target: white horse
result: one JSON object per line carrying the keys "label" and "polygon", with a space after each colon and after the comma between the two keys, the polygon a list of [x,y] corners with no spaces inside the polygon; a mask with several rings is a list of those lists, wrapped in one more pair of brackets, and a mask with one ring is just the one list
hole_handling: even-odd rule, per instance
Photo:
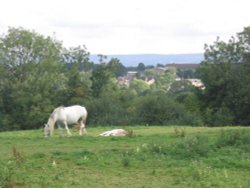
{"label": "white horse", "polygon": [[114,130],[104,132],[99,135],[102,136],[106,136],[104,137],[111,136],[127,136],[128,134],[128,132],[123,129],[112,129]]}
{"label": "white horse", "polygon": [[45,124],[44,133],[45,137],[49,136],[53,136],[53,132],[55,124],[60,128],[60,127],[64,125],[67,132],[69,136],[72,135],[68,127],[68,125],[77,124],[80,126],[79,133],[79,135],[83,135],[83,133],[86,133],[85,127],[87,116],[87,112],[86,108],[78,105],[74,105],[76,106],[63,107],[59,107],[55,109],[54,110],[50,116],[48,120],[47,124]]}

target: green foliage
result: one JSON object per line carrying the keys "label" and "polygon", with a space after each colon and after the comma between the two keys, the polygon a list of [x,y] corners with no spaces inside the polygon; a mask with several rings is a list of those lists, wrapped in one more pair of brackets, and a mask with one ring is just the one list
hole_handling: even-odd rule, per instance
{"label": "green foliage", "polygon": [[177,73],[176,73],[180,78],[185,79],[196,78],[197,76],[196,75],[196,71],[191,69],[187,69],[181,70],[182,69],[177,69]]}
{"label": "green foliage", "polygon": [[[248,107],[250,99],[249,92],[245,89],[249,89],[250,85],[250,78],[249,73],[250,69],[249,62],[250,64],[249,39],[249,28],[245,28],[243,32],[239,33],[236,38],[232,37],[227,43],[219,40],[219,39],[212,45],[208,46],[207,44],[205,47],[205,60],[201,64],[200,68],[198,72],[205,86],[205,90],[202,94],[203,96],[202,100],[205,102],[205,106],[212,109],[213,113],[218,112],[220,117],[216,119],[223,119],[219,121],[228,121],[230,124],[234,124],[249,125],[249,116],[250,112]],[[227,117],[222,117],[225,110],[227,111],[227,115],[231,115],[228,120],[223,120]]]}
{"label": "green foliage", "polygon": [[229,146],[238,146],[243,144],[249,144],[250,142],[250,138],[248,134],[246,134],[246,132],[242,130],[231,130],[227,131],[223,129],[221,129],[220,136],[218,138],[216,142],[216,146],[219,148]]}
{"label": "green foliage", "polygon": [[12,161],[8,161],[6,165],[5,163],[1,161],[0,164],[0,187],[7,188],[12,187],[13,185],[12,178],[14,174],[14,170],[15,166],[14,166]]}
{"label": "green foliage", "polygon": [[67,64],[70,68],[74,67],[73,68],[77,67],[77,70],[91,70],[91,69],[93,65],[94,64],[89,61],[89,54],[85,46],[80,46],[76,47],[72,47],[68,49],[64,49],[61,51],[63,51],[61,55],[62,55],[63,62]]}
{"label": "green foliage", "polygon": [[12,149],[12,158],[7,161],[7,163],[5,163],[2,161],[0,161],[0,187],[7,188],[15,187],[15,184],[13,178],[14,177],[17,170],[21,168],[24,162],[24,158],[23,154],[14,147]]}
{"label": "green foliage", "polygon": [[3,42],[0,47],[0,64],[6,77],[0,80],[3,82],[3,87],[0,88],[0,92],[3,103],[0,104],[1,113],[5,114],[3,118],[5,122],[4,129],[26,129],[37,128],[41,126],[45,119],[45,114],[52,110],[53,106],[61,104],[64,97],[63,93],[68,89],[66,83],[67,79],[62,72],[62,65],[59,64],[60,56],[61,44],[53,39],[49,37],[46,38],[36,33],[25,30],[21,28],[17,29],[12,28],[8,30],[8,34],[1,39]]}
{"label": "green foliage", "polygon": [[140,73],[144,72],[145,68],[146,68],[144,64],[143,63],[139,63],[137,67],[137,69]]}
{"label": "green foliage", "polygon": [[170,90],[170,87],[173,82],[174,82],[174,78],[173,74],[169,71],[166,71],[165,73],[159,76],[156,80],[155,84],[155,88],[160,91],[167,92]]}
{"label": "green foliage", "polygon": [[112,71],[113,76],[117,77],[122,76],[124,76],[127,72],[125,67],[121,64],[119,59],[115,58],[110,58],[112,59],[108,62],[107,67],[110,71],[111,73]]}
{"label": "green foliage", "polygon": [[[58,106],[78,104],[86,106],[89,113],[88,125],[136,125],[140,124],[159,125],[198,125],[221,126],[238,124],[243,125],[248,125],[250,121],[250,92],[250,78],[249,74],[250,69],[249,40],[249,28],[245,28],[243,32],[239,33],[236,38],[232,37],[228,43],[218,40],[212,45],[205,47],[205,58],[198,72],[205,86],[205,90],[197,90],[187,81],[174,81],[174,74],[170,70],[162,74],[157,74],[152,67],[147,67],[141,62],[138,67],[128,69],[123,66],[118,59],[114,58],[108,61],[106,56],[99,54],[99,65],[90,61],[88,52],[85,46],[72,47],[68,49],[62,47],[62,43],[58,41],[53,37],[45,37],[33,31],[26,30],[22,28],[10,28],[7,34],[1,36],[0,51],[0,131],[9,130],[41,128],[47,120],[52,110]],[[141,78],[133,79],[128,87],[120,86],[116,78],[126,74],[127,70],[139,71]],[[154,84],[148,85],[142,78],[143,76],[156,79]],[[194,73],[179,70],[178,73],[185,77],[190,77]]]}
{"label": "green foliage", "polygon": [[88,122],[89,124],[98,125],[128,125],[129,121],[128,114],[122,105],[120,101],[115,98],[111,98],[106,96],[105,96],[92,100],[91,100],[86,103],[86,108],[87,106],[89,116],[88,118]]}
{"label": "green foliage", "polygon": [[196,135],[198,136],[190,136],[184,137],[184,138],[181,142],[176,145],[173,152],[175,152],[181,156],[182,157],[189,157],[194,158],[198,156],[202,156],[204,157],[208,155],[210,149],[211,149],[209,144],[208,146],[208,138],[204,136]]}
{"label": "green foliage", "polygon": [[193,89],[192,83],[190,81],[186,80],[181,80],[179,81],[175,81],[171,84],[170,89],[170,91],[177,94],[179,93],[192,91]]}
{"label": "green foliage", "polygon": [[185,108],[190,112],[198,115],[200,112],[200,107],[199,100],[196,94],[192,92],[183,92],[177,95],[176,96],[176,101],[177,101],[182,104],[184,104]]}
{"label": "green foliage", "polygon": [[175,136],[180,137],[185,137],[187,133],[186,132],[184,128],[179,128],[175,127],[174,130]]}
{"label": "green foliage", "polygon": [[149,95],[141,98],[141,102],[138,104],[137,115],[140,119],[139,122],[142,124],[147,124],[152,125],[156,124],[161,125],[184,125],[188,123],[189,125],[194,123],[195,125],[195,122],[190,122],[191,118],[192,115],[186,111],[185,107],[181,104],[177,102],[174,101],[172,97],[165,95]]}
{"label": "green foliage", "polygon": [[111,72],[110,72],[105,64],[101,64],[97,66],[95,70],[93,70],[91,78],[92,84],[91,88],[93,92],[93,96],[95,97],[99,97],[100,96],[105,85],[108,84],[109,81],[111,77]]}
{"label": "green foliage", "polygon": [[[26,30],[22,28],[9,28],[8,34],[1,38],[2,42],[0,46],[1,51],[0,56],[1,63],[5,64],[8,67],[14,70],[16,66],[32,63],[36,64],[45,61],[57,61],[60,57],[61,43],[55,40],[50,37],[45,37],[34,32]],[[21,68],[12,73],[18,76],[17,74],[23,74],[21,76],[25,75],[28,72],[24,72]],[[20,77],[15,77],[16,80],[20,79]],[[24,66],[23,68],[28,68],[28,66]]]}
{"label": "green foliage", "polygon": [[138,95],[142,95],[143,94],[150,89],[150,86],[146,83],[145,82],[145,81],[139,79],[135,79],[131,82],[130,87],[130,89],[134,89]]}
{"label": "green foliage", "polygon": [[92,74],[88,71],[83,71],[79,72],[78,68],[72,67],[66,74],[68,81],[67,83],[68,87],[67,91],[65,92],[68,100],[64,100],[64,105],[78,104],[82,104],[83,105],[85,98],[85,100],[91,97],[92,93],[91,87],[92,83],[90,79]]}
{"label": "green foliage", "polygon": [[129,167],[130,163],[130,161],[128,157],[124,157],[122,160],[122,163],[124,167]]}

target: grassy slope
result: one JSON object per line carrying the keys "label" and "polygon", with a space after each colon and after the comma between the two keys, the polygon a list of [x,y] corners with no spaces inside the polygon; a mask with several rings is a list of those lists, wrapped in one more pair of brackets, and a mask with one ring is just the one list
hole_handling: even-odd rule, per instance
{"label": "grassy slope", "polygon": [[[98,134],[106,130],[113,128],[88,128],[88,135],[84,137],[74,136],[69,138],[56,136],[52,138],[43,138],[41,130],[31,131],[4,132],[0,133],[1,152],[0,159],[0,186],[19,187],[233,187],[250,187],[250,128],[233,128],[175,127],[130,127],[133,131],[134,137],[114,138],[110,138],[99,137]],[[76,130],[73,135],[77,135]]]}

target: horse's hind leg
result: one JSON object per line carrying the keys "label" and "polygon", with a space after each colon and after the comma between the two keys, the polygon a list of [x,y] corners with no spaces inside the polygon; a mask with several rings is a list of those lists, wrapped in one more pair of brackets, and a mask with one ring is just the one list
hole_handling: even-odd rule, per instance
{"label": "horse's hind leg", "polygon": [[86,133],[85,125],[83,121],[81,119],[80,124],[79,135],[81,136]]}
{"label": "horse's hind leg", "polygon": [[70,131],[66,122],[64,122],[65,128],[67,131],[67,133],[70,137],[72,135]]}

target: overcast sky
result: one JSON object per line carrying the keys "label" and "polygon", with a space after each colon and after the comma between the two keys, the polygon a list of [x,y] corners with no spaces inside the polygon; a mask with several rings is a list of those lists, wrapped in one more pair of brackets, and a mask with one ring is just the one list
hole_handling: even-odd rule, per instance
{"label": "overcast sky", "polygon": [[22,27],[26,29],[33,30],[45,36],[51,36],[55,35],[57,39],[63,42],[63,46],[67,47],[72,46],[85,45],[91,54],[122,54],[153,53],[164,54],[195,53],[204,52],[203,48],[205,43],[211,44],[216,40],[217,36],[226,41],[233,35],[243,30],[243,28],[250,25],[250,16],[249,12],[250,0],[7,0],[1,2],[0,19],[0,34],[6,33],[9,27]]}

